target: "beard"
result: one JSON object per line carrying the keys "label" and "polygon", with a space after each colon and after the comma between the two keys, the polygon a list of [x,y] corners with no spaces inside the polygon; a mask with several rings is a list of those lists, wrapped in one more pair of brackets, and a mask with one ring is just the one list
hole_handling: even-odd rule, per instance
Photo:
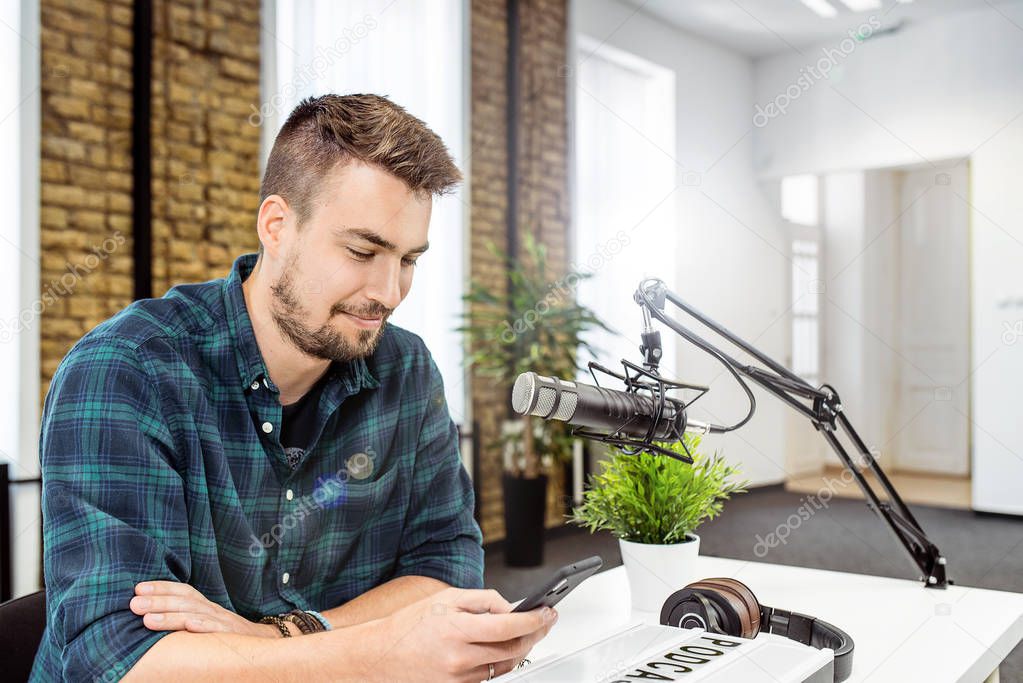
{"label": "beard", "polygon": [[[302,352],[309,356],[330,361],[347,362],[371,355],[380,341],[386,326],[386,321],[392,311],[377,303],[358,310],[339,302],[331,307],[329,321],[314,329],[303,321],[309,318],[297,295],[292,276],[295,264],[294,258],[279,279],[271,285],[271,316],[283,336]],[[331,324],[330,320],[343,312],[363,317],[382,317],[381,325],[375,330],[358,330],[354,341],[348,339]]]}

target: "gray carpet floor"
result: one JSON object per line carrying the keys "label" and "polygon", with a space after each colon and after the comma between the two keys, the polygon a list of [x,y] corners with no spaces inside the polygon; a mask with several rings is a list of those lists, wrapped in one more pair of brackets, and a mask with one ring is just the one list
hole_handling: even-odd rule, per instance
{"label": "gray carpet floor", "polygon": [[[720,517],[703,525],[697,532],[701,537],[701,554],[789,565],[903,578],[915,578],[915,567],[882,520],[869,511],[863,501],[835,499],[803,523],[790,535],[786,544],[771,550],[766,559],[757,557],[754,550],[758,539],[777,529],[805,500],[801,495],[783,491],[778,487],[770,487],[747,493],[727,502]],[[948,574],[956,584],[1023,593],[1023,518],[986,516],[967,511],[917,506],[910,506],[920,525],[948,559]],[[485,585],[500,591],[508,600],[517,600],[558,567],[596,553],[603,557],[605,570],[622,564],[616,540],[606,533],[590,534],[583,529],[557,529],[547,541],[543,567],[523,569],[505,567],[500,543],[486,551]],[[1023,643],[1014,650],[1001,666],[1001,683],[1023,683]]]}

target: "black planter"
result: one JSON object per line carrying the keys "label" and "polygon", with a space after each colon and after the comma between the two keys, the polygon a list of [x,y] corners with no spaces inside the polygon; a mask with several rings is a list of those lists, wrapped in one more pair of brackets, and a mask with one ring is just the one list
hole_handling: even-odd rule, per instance
{"label": "black planter", "polygon": [[506,474],[501,478],[504,498],[504,515],[506,534],[504,549],[505,565],[513,567],[533,567],[542,565],[543,561],[546,497],[548,479],[545,474],[531,480]]}

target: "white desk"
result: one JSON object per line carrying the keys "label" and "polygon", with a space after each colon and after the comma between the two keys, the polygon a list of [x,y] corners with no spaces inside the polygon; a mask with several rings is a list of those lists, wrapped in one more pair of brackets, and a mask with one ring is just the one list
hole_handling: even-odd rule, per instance
{"label": "white desk", "polygon": [[[699,577],[732,577],[747,584],[763,604],[818,617],[848,632],[855,642],[853,673],[848,681],[952,681],[973,682],[998,680],[998,665],[1023,638],[1023,594],[957,586],[942,590],[924,588],[921,582],[700,556]],[[591,577],[558,605],[559,620],[548,636],[529,653],[532,661],[554,654],[565,654],[596,641],[601,636],[638,622],[658,623],[658,614],[630,611],[627,579],[621,566]]]}

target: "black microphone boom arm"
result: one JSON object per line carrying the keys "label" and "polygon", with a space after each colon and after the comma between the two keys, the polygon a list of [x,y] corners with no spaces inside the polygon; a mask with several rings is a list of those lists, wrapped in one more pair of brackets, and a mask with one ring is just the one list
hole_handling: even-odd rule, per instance
{"label": "black microphone boom arm", "polygon": [[[922,574],[921,579],[926,587],[945,588],[952,582],[946,577],[946,559],[926,535],[846,416],[837,392],[829,385],[813,386],[680,298],[659,279],[647,279],[641,283],[634,296],[635,301],[643,308],[644,320],[652,316],[691,343],[714,356],[737,373],[749,379],[808,418],[852,475],[866,498],[868,507],[884,520]],[[717,334],[761,363],[764,368],[742,363],[664,313],[665,301],[668,301]],[[888,500],[881,500],[864,475],[864,471],[873,472]],[[839,430],[845,433],[855,448],[858,464],[838,439]]]}

